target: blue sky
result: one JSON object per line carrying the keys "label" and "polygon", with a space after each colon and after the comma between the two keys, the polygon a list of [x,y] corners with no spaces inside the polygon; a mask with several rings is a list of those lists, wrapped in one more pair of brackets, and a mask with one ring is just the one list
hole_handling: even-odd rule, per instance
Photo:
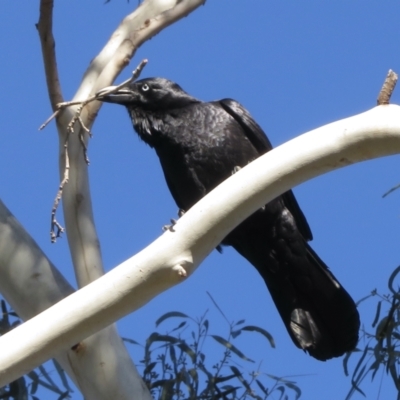
{"label": "blue sky", "polygon": [[[301,1],[255,0],[247,1],[209,0],[205,5],[143,45],[118,81],[126,79],[142,57],[150,60],[141,77],[162,76],[178,82],[190,94],[204,100],[231,97],[241,102],[264,129],[275,146],[321,125],[365,111],[376,104],[376,98],[389,67],[400,73],[399,2],[347,1]],[[1,198],[63,273],[75,286],[66,238],[51,246],[48,233],[51,207],[58,185],[58,141],[54,123],[40,133],[37,128],[51,114],[44,77],[38,36],[34,25],[38,19],[38,1],[1,1],[0,43],[2,87],[0,123],[0,178]],[[295,193],[314,233],[313,247],[355,299],[360,299],[376,288],[386,294],[388,274],[399,264],[398,241],[400,230],[400,190],[382,200],[382,194],[400,181],[397,156],[366,162],[327,174],[295,188]],[[292,344],[272,303],[264,283],[253,268],[231,249],[225,249],[223,256],[214,251],[189,280],[161,295],[139,311],[118,323],[121,335],[142,342],[154,329],[154,321],[163,313],[174,310],[198,317],[208,308],[211,319],[211,333],[223,335],[227,328],[205,292],[210,292],[230,320],[246,319],[246,323],[263,327],[274,336],[277,346],[273,351],[264,340],[251,336],[240,338],[239,347],[251,358],[261,361],[264,372],[280,376],[294,376],[306,399],[344,399],[351,382],[344,376],[340,359],[322,363],[306,355]],[[147,245],[161,234],[161,227],[176,215],[177,209],[166,187],[156,155],[138,139],[123,107],[104,105],[93,128],[94,137],[89,147],[91,185],[96,221],[106,268],[112,268]],[[89,62],[98,53],[122,18],[136,6],[136,1],[114,0],[108,3],[72,0],[55,3],[54,29],[62,88],[66,100],[72,97]],[[387,399],[395,396],[391,381],[384,373],[378,375],[374,384],[364,386],[368,399]],[[362,322],[370,332],[376,304],[371,301],[360,306]],[[400,103],[400,92],[398,88],[391,100]]]}

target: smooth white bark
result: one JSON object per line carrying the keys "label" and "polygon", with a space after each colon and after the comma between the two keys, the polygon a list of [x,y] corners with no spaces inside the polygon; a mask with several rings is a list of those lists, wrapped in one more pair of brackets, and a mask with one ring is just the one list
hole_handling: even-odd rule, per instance
{"label": "smooth white bark", "polygon": [[[74,290],[57,269],[47,258],[35,242],[0,200],[0,292],[7,301],[23,320],[28,320],[74,292]],[[65,349],[53,355],[72,379],[78,386],[87,399],[131,399],[132,392],[139,399],[151,399],[147,389],[137,377],[136,369],[115,329],[113,324],[82,342],[76,351]],[[42,332],[44,326],[47,330],[48,322],[37,332]],[[19,346],[19,342],[14,342],[14,348]]]}
{"label": "smooth white bark", "polygon": [[[194,270],[230,230],[261,206],[286,190],[311,178],[341,167],[373,158],[400,153],[400,107],[395,105],[377,107],[362,114],[327,125],[303,135],[273,150],[247,166],[223,183],[199,202],[174,225],[174,231],[165,233],[148,247],[107,274],[4,336],[0,340],[0,352],[2,359],[0,374],[0,386],[12,380],[49,358],[62,349],[75,343],[108,325],[117,319],[142,306],[159,293],[180,282]],[[33,337],[28,332],[42,332]],[[45,323],[48,329],[40,331]]]}
{"label": "smooth white bark", "polygon": [[[123,20],[101,52],[90,64],[75,95],[73,100],[83,99],[96,92],[102,87],[110,85],[129,62],[138,47],[156,33],[197,8],[204,1],[196,0],[144,0],[137,9]],[[69,171],[69,182],[64,188],[62,202],[68,241],[78,286],[82,287],[102,276],[104,272],[99,240],[95,227],[89,183],[88,168],[84,160],[82,146],[78,138],[80,130],[88,145],[87,135],[79,124],[75,124],[75,132],[68,137]],[[75,374],[84,396],[87,400],[116,399],[151,399],[150,394],[141,379],[114,326],[110,326],[97,333],[96,337],[91,337],[81,344],[86,350],[75,360],[79,365],[79,374]],[[60,178],[64,175],[66,129],[76,108],[71,108],[64,111],[56,121],[59,134]],[[90,103],[83,111],[81,117],[85,126],[90,128],[102,103]]]}
{"label": "smooth white bark", "polygon": [[[21,226],[11,215],[2,203],[0,203],[0,291],[22,318],[26,320],[54,304],[74,291]],[[151,399],[150,394],[138,375],[135,367],[113,325],[106,327],[106,323],[101,331],[81,342],[75,351],[68,350],[70,346],[60,346],[61,351],[52,353],[79,387],[87,400],[116,399]],[[111,84],[115,78],[127,64],[137,48],[156,33],[189,13],[202,4],[205,0],[145,0],[135,11],[124,19],[102,51],[91,63],[83,78],[74,99],[86,98],[89,93],[94,93],[100,88]],[[82,147],[77,138],[80,126],[76,125],[75,133],[69,137],[70,178],[63,195],[63,206],[71,253],[79,288],[103,275],[103,268],[98,237],[96,232],[91,204],[87,166],[82,158]],[[60,135],[60,176],[64,171],[64,146],[66,134],[66,128],[72,117],[74,109],[67,109],[57,120],[57,125]],[[89,105],[82,114],[82,119],[86,126],[90,127],[101,104],[97,102]],[[37,337],[52,328],[50,321],[37,328]],[[12,341],[13,347],[17,348],[26,341],[24,337],[22,342]],[[31,347],[35,354],[39,347]],[[78,340],[68,344],[78,344]],[[25,373],[32,368],[26,367]]]}
{"label": "smooth white bark", "polygon": [[[90,64],[75,95],[73,100],[83,99],[99,90],[100,88],[111,84],[133,56],[137,48],[156,33],[154,26],[161,30],[198,7],[203,2],[198,0],[186,0],[182,2],[175,0],[146,0],[132,13],[123,20],[101,52]],[[104,271],[100,248],[100,243],[95,227],[89,183],[88,168],[83,157],[82,145],[78,139],[78,132],[83,129],[79,124],[75,124],[75,134],[69,135],[68,148],[70,168],[68,184],[64,188],[62,201],[68,241],[78,286],[83,287],[103,275]],[[75,374],[79,386],[87,400],[114,399],[151,399],[150,394],[142,381],[117,332],[115,326],[110,326],[97,333],[95,337],[88,338],[82,345],[86,349],[76,361],[79,365],[79,373]],[[70,122],[75,108],[65,110],[57,121],[59,136],[60,174],[61,180],[64,173],[66,128]],[[88,105],[81,115],[83,123],[90,128],[102,103],[95,102]]]}

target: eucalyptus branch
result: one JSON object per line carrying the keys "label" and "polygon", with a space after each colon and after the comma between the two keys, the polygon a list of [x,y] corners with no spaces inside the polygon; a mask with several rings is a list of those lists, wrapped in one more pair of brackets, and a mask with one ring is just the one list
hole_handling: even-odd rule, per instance
{"label": "eucalyptus branch", "polygon": [[[181,282],[193,272],[202,261],[223,239],[233,229],[262,205],[270,201],[291,188],[318,175],[368,159],[400,153],[400,107],[396,105],[377,106],[364,113],[329,124],[300,136],[270,151],[257,159],[226,180],[192,207],[174,226],[175,232],[168,231],[139,253],[105,275],[92,282],[7,334],[0,338],[0,353],[2,357],[2,365],[0,369],[0,386],[6,384],[60,351],[67,346],[71,346],[107,326],[127,314],[141,307],[161,292]],[[40,330],[41,335],[30,335]]]}
{"label": "eucalyptus branch", "polygon": [[69,171],[70,167],[68,149],[68,134],[64,145],[65,151],[65,162],[64,175],[59,187],[56,197],[54,201],[51,213],[51,229],[50,231],[51,243],[56,243],[57,238],[61,237],[61,235],[65,230],[61,225],[56,219],[56,214],[59,204],[61,200],[64,186],[68,183],[69,177]]}
{"label": "eucalyptus branch", "polygon": [[81,146],[82,146],[83,154],[86,164],[89,165],[90,163],[87,153],[87,146],[84,137],[84,131],[88,134],[90,138],[93,136],[89,128],[86,127],[81,117],[82,110],[86,105],[104,95],[113,93],[121,88],[126,86],[138,79],[143,69],[149,60],[143,59],[133,72],[131,77],[118,85],[102,89],[95,94],[82,101],[74,101],[64,102],[57,104],[57,110],[40,126],[39,130],[45,128],[50,121],[57,116],[59,112],[68,107],[78,105],[75,113],[67,126],[67,132],[64,144],[65,154],[64,152],[65,162],[62,182],[61,180],[51,211],[51,227],[50,234],[51,242],[54,244],[65,230],[56,218],[56,213],[62,197],[63,190],[69,179],[69,173],[70,167],[68,149],[68,145],[70,134],[75,133],[75,123],[79,123],[81,129],[78,130],[78,135]]}
{"label": "eucalyptus branch", "polygon": [[73,133],[73,126],[76,121],[78,121],[84,130],[91,136],[92,136],[91,132],[84,124],[80,116],[84,106],[96,100],[101,96],[114,93],[121,88],[126,86],[133,82],[139,78],[142,71],[148,62],[148,59],[143,59],[132,73],[131,77],[120,84],[116,86],[112,86],[112,89],[107,90],[107,87],[100,90],[95,94],[82,101],[73,101],[61,102],[56,105],[56,110],[41,126],[40,124],[39,130],[42,130],[64,109],[71,106],[79,105],[75,114],[73,118],[69,124],[68,123],[68,127]]}
{"label": "eucalyptus branch", "polygon": [[41,44],[43,61],[45,70],[45,74],[49,97],[53,110],[56,110],[56,104],[64,100],[63,99],[57,67],[55,48],[55,41],[52,30],[53,24],[53,12],[54,0],[40,0],[40,15],[38,23],[36,25],[39,35]]}

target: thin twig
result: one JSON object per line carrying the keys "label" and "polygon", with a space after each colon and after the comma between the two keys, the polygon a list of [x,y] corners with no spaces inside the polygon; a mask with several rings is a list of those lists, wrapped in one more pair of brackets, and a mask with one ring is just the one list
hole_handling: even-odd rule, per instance
{"label": "thin twig", "polygon": [[85,125],[81,117],[82,109],[83,111],[84,104],[82,103],[77,109],[75,114],[67,126],[67,131],[68,133],[72,133],[76,132],[74,126],[77,121],[79,123],[82,129],[79,129],[78,136],[80,142],[82,146],[84,159],[85,159],[86,164],[89,165],[90,163],[89,159],[87,155],[87,148],[82,130],[89,134],[90,139],[93,136],[91,132]]}
{"label": "thin twig", "polygon": [[398,75],[393,71],[389,70],[381,90],[378,96],[377,103],[379,105],[385,105],[389,104],[391,96],[396,85],[398,79]]}
{"label": "thin twig", "polygon": [[60,110],[61,109],[57,109],[39,128],[39,130],[43,130],[48,124],[51,121],[59,114]]}
{"label": "thin twig", "polygon": [[56,197],[54,201],[51,213],[51,229],[50,233],[51,237],[51,243],[55,243],[58,237],[61,237],[61,235],[65,230],[58,222],[56,219],[56,214],[59,204],[61,200],[64,186],[68,183],[69,177],[69,171],[70,167],[68,149],[68,139],[69,133],[67,133],[67,137],[64,144],[65,153],[65,163],[63,180],[60,182],[58,193],[57,191]]}
{"label": "thin twig", "polygon": [[[111,94],[128,85],[138,79],[143,69],[149,61],[147,59],[143,59],[132,73],[131,77],[120,84],[116,86],[107,87],[98,91],[94,96],[96,100],[97,99],[105,95]],[[113,89],[108,89],[111,88]]]}
{"label": "thin twig", "polygon": [[[99,97],[116,92],[116,91],[134,81],[137,80],[148,61],[147,59],[143,59],[139,64],[136,69],[132,72],[132,76],[128,79],[120,84],[116,86],[112,86],[111,91],[106,88],[102,89],[95,94],[82,101],[73,101],[61,102],[56,105],[57,110],[39,127],[39,131],[43,129],[47,126],[49,122],[57,116],[60,111],[67,107],[78,105],[82,106],[77,109],[77,113],[74,117],[74,122],[71,121],[69,125],[74,124],[79,117],[80,119],[80,114],[84,106],[93,101],[99,99]],[[80,121],[82,127],[86,131],[91,135],[89,129]]]}
{"label": "thin twig", "polygon": [[148,60],[144,58],[133,72],[131,77],[119,85],[111,87],[112,89],[105,88],[83,101],[76,101],[64,102],[57,104],[57,110],[43,123],[39,129],[42,129],[47,126],[49,122],[59,114],[64,108],[78,105],[75,114],[67,126],[67,133],[64,145],[65,151],[65,162],[63,179],[60,184],[56,197],[53,204],[51,215],[51,229],[50,233],[51,237],[51,242],[55,243],[57,238],[64,232],[64,228],[60,225],[56,219],[56,213],[62,197],[64,186],[68,183],[70,166],[69,162],[68,147],[69,135],[75,132],[74,127],[75,123],[79,123],[80,127],[78,135],[79,140],[82,146],[84,159],[88,166],[90,162],[87,153],[87,146],[84,137],[84,131],[88,134],[91,139],[92,135],[90,129],[86,127],[81,117],[82,109],[89,103],[103,96],[114,92],[134,81],[139,77]]}

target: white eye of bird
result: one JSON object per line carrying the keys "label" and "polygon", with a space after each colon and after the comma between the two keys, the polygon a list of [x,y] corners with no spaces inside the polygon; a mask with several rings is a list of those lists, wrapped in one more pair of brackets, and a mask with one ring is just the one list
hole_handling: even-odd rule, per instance
{"label": "white eye of bird", "polygon": [[148,84],[143,84],[142,87],[142,91],[148,91],[150,88]]}

